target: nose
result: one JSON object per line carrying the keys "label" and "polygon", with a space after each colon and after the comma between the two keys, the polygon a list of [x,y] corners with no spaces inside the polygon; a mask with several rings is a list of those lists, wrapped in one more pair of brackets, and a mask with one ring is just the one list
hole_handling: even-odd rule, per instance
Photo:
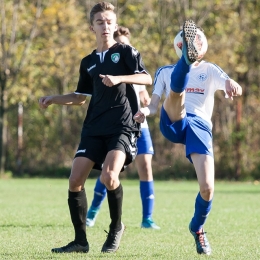
{"label": "nose", "polygon": [[105,21],[103,25],[105,30],[107,27],[108,29],[108,23]]}

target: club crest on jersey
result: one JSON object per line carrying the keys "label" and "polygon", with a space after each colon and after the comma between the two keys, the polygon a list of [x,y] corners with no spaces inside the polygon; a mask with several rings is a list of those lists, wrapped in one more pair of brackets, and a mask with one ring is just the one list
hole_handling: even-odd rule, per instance
{"label": "club crest on jersey", "polygon": [[119,53],[115,53],[111,55],[111,59],[114,63],[118,63],[118,62],[120,59],[120,54]]}
{"label": "club crest on jersey", "polygon": [[205,81],[207,79],[207,75],[204,73],[202,73],[198,75],[197,78],[201,81]]}

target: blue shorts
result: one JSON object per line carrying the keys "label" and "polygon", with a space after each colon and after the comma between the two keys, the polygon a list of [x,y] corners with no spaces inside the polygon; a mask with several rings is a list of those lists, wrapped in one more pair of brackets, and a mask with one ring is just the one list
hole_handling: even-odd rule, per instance
{"label": "blue shorts", "polygon": [[192,162],[190,154],[194,153],[201,154],[205,154],[209,155],[213,157],[213,148],[212,133],[210,124],[206,121],[199,117],[195,115],[187,113],[187,115],[182,120],[172,123],[167,114],[165,110],[162,105],[160,120],[160,129],[164,137],[170,141],[174,143],[181,143],[186,145],[186,157]]}
{"label": "blue shorts", "polygon": [[137,150],[137,155],[142,154],[154,154],[154,151],[151,137],[150,133],[149,128],[141,128],[141,135],[137,140],[137,146],[138,152]]}

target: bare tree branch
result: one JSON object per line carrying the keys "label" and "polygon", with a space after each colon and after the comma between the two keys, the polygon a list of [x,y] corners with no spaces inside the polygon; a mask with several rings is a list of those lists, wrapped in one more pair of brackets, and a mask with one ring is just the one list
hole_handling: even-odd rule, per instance
{"label": "bare tree branch", "polygon": [[119,7],[117,2],[116,8],[117,6],[117,15],[119,16],[125,11],[126,7],[129,3],[130,2],[132,1],[130,0],[126,0],[123,6]]}
{"label": "bare tree branch", "polygon": [[6,67],[6,52],[5,45],[6,31],[5,14],[5,6],[3,0],[0,0],[1,16],[1,39],[0,43],[1,43],[2,54],[2,58],[1,62],[2,66],[2,70],[0,72],[3,76],[3,73],[5,73]]}
{"label": "bare tree branch", "polygon": [[199,25],[203,25],[204,22],[206,22],[204,21],[208,19],[209,13],[213,12],[212,11],[212,8],[214,4],[210,1],[209,2],[208,0],[207,5],[204,11],[205,12],[199,13],[197,14],[197,18],[196,23]]}
{"label": "bare tree branch", "polygon": [[10,39],[9,48],[6,55],[7,63],[8,61],[8,60],[11,56],[13,52],[13,47],[15,42],[17,30],[16,31],[17,26],[18,16],[18,9],[20,2],[20,0],[15,0],[14,2],[13,15],[11,29],[11,35]]}
{"label": "bare tree branch", "polygon": [[42,11],[42,2],[41,0],[37,0],[37,8],[35,16],[35,19],[31,29],[30,32],[29,38],[27,39],[23,52],[19,63],[17,67],[14,72],[14,75],[11,82],[10,87],[15,83],[17,76],[18,73],[24,64],[28,53],[32,43],[33,38],[35,37],[35,33],[36,33],[38,19],[40,18]]}

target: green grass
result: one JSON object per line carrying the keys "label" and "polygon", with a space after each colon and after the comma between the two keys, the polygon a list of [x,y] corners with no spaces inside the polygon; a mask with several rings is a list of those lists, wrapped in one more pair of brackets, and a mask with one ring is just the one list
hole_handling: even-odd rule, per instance
{"label": "green grass", "polygon": [[[141,213],[141,206],[138,181],[122,181],[124,189],[123,221],[127,227],[121,243],[120,249],[114,254],[101,254],[100,250],[106,238],[104,229],[108,230],[109,218],[107,203],[105,202],[97,219],[96,226],[87,230],[88,239],[90,244],[90,252],[86,254],[52,254],[49,249],[65,245],[73,239],[74,234],[70,219],[67,203],[67,190],[68,184],[67,180],[37,179],[11,179],[9,180],[0,180],[0,259],[112,259],[185,259],[189,260],[207,258],[207,256],[201,256],[197,255],[193,239],[188,230],[188,224],[193,214],[194,200],[197,194],[198,186],[196,182],[155,181],[155,187],[156,197],[154,219],[162,230],[146,230],[140,229]],[[260,185],[255,185],[251,183],[237,183],[217,182],[212,211],[205,226],[213,251],[210,259],[248,259],[252,260],[260,259]],[[92,192],[95,180],[87,180],[86,185],[87,194],[90,202],[92,198]]]}

